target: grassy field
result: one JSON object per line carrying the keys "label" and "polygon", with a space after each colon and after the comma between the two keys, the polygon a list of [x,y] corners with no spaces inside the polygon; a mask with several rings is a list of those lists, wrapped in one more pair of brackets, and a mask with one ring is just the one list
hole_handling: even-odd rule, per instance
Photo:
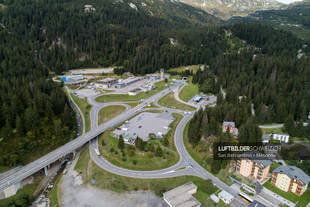
{"label": "grassy field", "polygon": [[263,128],[261,129],[263,133],[264,134],[279,133],[284,133],[283,130],[283,128],[277,128],[265,129]]}
{"label": "grassy field", "polygon": [[140,102],[136,102],[138,103],[125,103],[128,105],[132,108],[133,108],[140,104]]}
{"label": "grassy field", "polygon": [[179,94],[179,98],[184,101],[187,102],[194,96],[199,93],[199,90],[198,85],[194,84],[190,84],[183,87],[183,88]]}
{"label": "grassy field", "polygon": [[[204,187],[204,180],[200,178],[193,176],[181,176],[172,178],[158,179],[138,179],[121,176],[110,173],[100,168],[94,163],[90,159],[89,151],[87,147],[82,153],[75,168],[77,171],[81,173],[85,184],[90,184],[90,181],[92,178],[96,180],[95,186],[102,189],[108,189],[119,193],[126,192],[142,190],[148,190],[152,191],[157,195],[161,197],[163,192],[167,191],[171,189],[184,184],[191,181],[198,186],[198,191],[194,196],[201,202],[203,207],[213,207],[217,206],[209,198],[210,194],[205,192]],[[225,206],[222,202],[219,206]]]}
{"label": "grassy field", "polygon": [[111,119],[116,116],[123,112],[123,111],[127,109],[123,106],[119,105],[114,105],[116,106],[108,106],[103,108],[99,111],[98,118],[98,125],[99,125],[104,122],[105,122],[110,119]]}
{"label": "grassy field", "polygon": [[[179,159],[179,156],[175,149],[174,144],[174,133],[177,125],[180,121],[182,119],[182,115],[176,114],[172,114],[177,117],[170,125],[171,129],[166,136],[169,142],[168,148],[161,143],[161,139],[150,139],[147,143],[153,145],[156,149],[159,145],[163,150],[163,157],[157,157],[154,152],[142,152],[130,145],[125,144],[124,155],[118,148],[118,139],[113,137],[113,129],[107,131],[102,134],[99,139],[99,148],[104,157],[110,162],[118,166],[134,170],[142,170],[146,171],[151,170],[156,170],[166,168],[175,164],[176,164]],[[104,140],[104,146],[102,143]],[[111,151],[112,147],[114,149]],[[158,113],[157,111],[154,113]]]}
{"label": "grassy field", "polygon": [[154,104],[154,103],[150,103],[148,107],[148,105],[143,108],[157,108],[159,107]]}
{"label": "grassy field", "polygon": [[61,183],[62,175],[59,175],[57,178],[51,191],[50,194],[49,199],[50,197],[50,207],[58,207],[62,206],[60,204],[58,193],[58,188],[60,181]]}
{"label": "grassy field", "polygon": [[171,72],[182,72],[186,70],[186,68],[188,68],[193,71],[194,75],[196,73],[200,66],[198,65],[192,65],[188,66],[183,66],[169,69],[168,71]]}
{"label": "grassy field", "polygon": [[[186,149],[193,159],[198,163],[204,168],[208,171],[211,172],[210,170],[210,166],[208,165],[206,160],[212,156],[211,152],[209,151],[209,147],[212,146],[212,142],[210,140],[210,143],[205,141],[201,141],[196,147],[194,147],[189,143],[187,134],[189,123],[188,123],[185,128],[184,132],[183,133],[184,144],[186,148]],[[214,175],[224,182],[229,185],[233,184],[232,183],[230,179],[229,180],[230,173],[228,173],[228,166],[227,169],[221,169],[218,174]]]}
{"label": "grassy field", "polygon": [[99,102],[116,102],[123,101],[121,102],[130,101],[138,101],[142,99],[145,99],[153,95],[166,88],[166,84],[165,81],[161,81],[156,83],[155,84],[156,88],[150,91],[146,92],[142,92],[134,96],[132,96],[125,94],[113,94],[100,96],[96,98],[96,101]]}
{"label": "grassy field", "polygon": [[298,202],[296,206],[297,207],[306,207],[306,206],[310,201],[310,190],[308,189],[302,196],[298,196],[291,192],[286,192],[281,190],[274,186],[270,183],[270,180],[266,181],[263,186],[281,196],[293,202],[294,203]]}
{"label": "grassy field", "polygon": [[87,132],[89,131],[91,127],[90,118],[90,111],[92,107],[88,102],[86,98],[84,99],[79,98],[73,94],[70,94],[70,95],[77,105],[78,105],[82,112],[85,118],[85,132]]}
{"label": "grassy field", "polygon": [[191,111],[195,110],[195,108],[191,106],[186,105],[177,101],[178,100],[175,100],[173,92],[172,92],[168,94],[159,100],[158,103],[159,104],[165,107],[172,108],[174,108],[182,110]]}

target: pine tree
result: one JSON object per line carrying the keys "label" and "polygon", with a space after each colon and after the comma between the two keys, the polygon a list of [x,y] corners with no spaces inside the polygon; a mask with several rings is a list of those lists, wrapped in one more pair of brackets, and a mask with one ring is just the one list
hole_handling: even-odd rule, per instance
{"label": "pine tree", "polygon": [[123,137],[121,134],[118,141],[118,148],[121,150],[123,150],[125,146]]}

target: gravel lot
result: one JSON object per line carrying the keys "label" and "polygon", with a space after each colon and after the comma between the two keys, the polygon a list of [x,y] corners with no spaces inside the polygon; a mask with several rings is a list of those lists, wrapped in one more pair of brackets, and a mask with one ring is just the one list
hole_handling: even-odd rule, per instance
{"label": "gravel lot", "polygon": [[89,185],[83,187],[80,176],[73,170],[75,162],[70,166],[67,174],[63,176],[63,180],[61,184],[62,198],[61,197],[62,207],[73,207],[71,206],[80,207],[166,207],[168,206],[162,199],[158,197],[152,192],[139,192],[119,193],[113,192],[109,190],[105,190],[99,189]]}

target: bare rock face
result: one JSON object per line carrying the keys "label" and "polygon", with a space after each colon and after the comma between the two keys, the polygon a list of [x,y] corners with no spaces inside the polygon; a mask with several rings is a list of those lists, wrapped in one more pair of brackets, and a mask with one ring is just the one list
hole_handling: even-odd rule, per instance
{"label": "bare rock face", "polygon": [[233,16],[245,16],[258,10],[263,10],[278,9],[283,8],[286,6],[285,5],[275,0],[179,0],[180,2],[196,7],[200,8],[206,11],[211,14],[223,19],[228,19]]}

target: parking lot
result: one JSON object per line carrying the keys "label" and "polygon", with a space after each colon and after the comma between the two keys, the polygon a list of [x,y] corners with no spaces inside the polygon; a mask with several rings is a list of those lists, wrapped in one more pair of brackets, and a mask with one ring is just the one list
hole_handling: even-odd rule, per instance
{"label": "parking lot", "polygon": [[174,118],[169,112],[157,113],[144,112],[123,124],[123,125],[114,131],[115,136],[118,137],[121,135],[124,137],[124,136],[136,138],[138,136],[145,141],[149,140],[149,133],[153,133],[159,138],[163,136],[170,130],[169,126],[170,124],[174,119]]}
{"label": "parking lot", "polygon": [[88,98],[88,97],[100,94],[101,93],[97,91],[92,89],[83,89],[79,90],[75,90],[74,92],[74,96],[75,95],[80,98]]}

